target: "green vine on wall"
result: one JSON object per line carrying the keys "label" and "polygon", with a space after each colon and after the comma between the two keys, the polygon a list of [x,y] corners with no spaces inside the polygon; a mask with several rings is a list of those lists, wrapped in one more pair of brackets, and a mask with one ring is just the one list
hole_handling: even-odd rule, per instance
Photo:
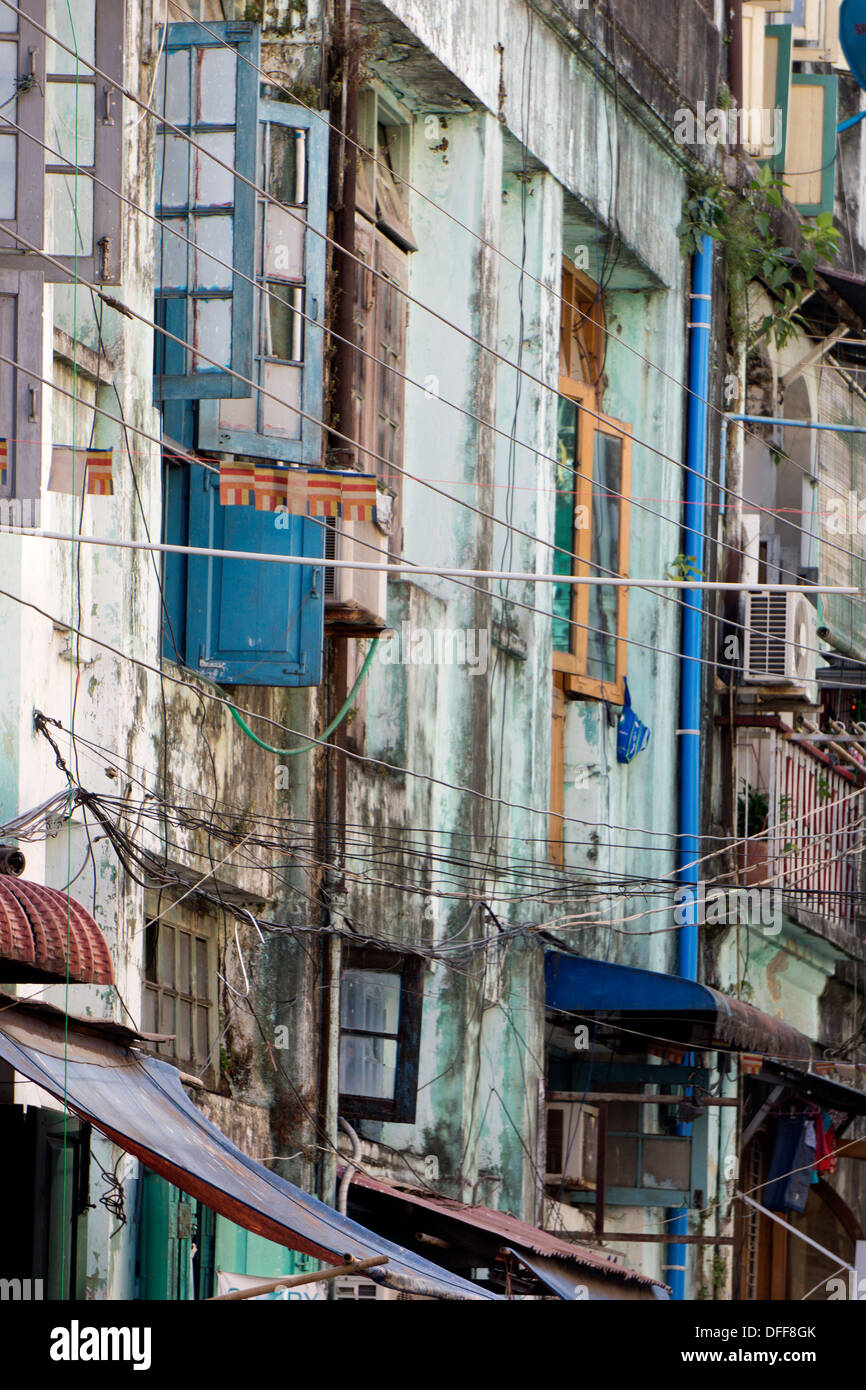
{"label": "green vine on wall", "polygon": [[[815,269],[820,258],[832,261],[837,253],[840,233],[833,223],[832,212],[820,213],[813,223],[802,223],[798,263],[804,274],[805,285],[794,276],[795,267],[787,262],[795,253],[777,239],[771,224],[773,209],[782,209],[784,181],[775,175],[768,164],[763,164],[743,195],[727,187],[718,173],[703,170],[693,175],[677,233],[685,254],[698,252],[704,234],[725,247],[730,323],[736,346],[751,349],[769,332],[780,349],[805,323],[800,312],[806,293],[814,288]],[[774,307],[756,326],[750,324],[748,298],[749,284],[756,279],[764,280]]]}

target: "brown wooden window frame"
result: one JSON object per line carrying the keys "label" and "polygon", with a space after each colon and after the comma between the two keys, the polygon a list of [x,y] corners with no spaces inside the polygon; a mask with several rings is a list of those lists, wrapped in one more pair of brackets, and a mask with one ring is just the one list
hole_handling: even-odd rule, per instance
{"label": "brown wooden window frame", "polygon": [[[216,984],[216,941],[214,932],[207,923],[171,913],[147,926],[144,973],[142,980],[142,1008],[148,993],[156,997],[156,1028],[145,1030],[159,1033],[175,1031],[174,1041],[156,1045],[156,1053],[161,1059],[202,1074],[203,1079],[213,1081],[217,1071],[212,1054],[217,1033],[218,998]],[[191,1011],[190,1043],[192,1055],[186,1058],[178,1054],[177,1005],[181,1002],[189,1004]],[[160,936],[169,930],[173,935],[173,967],[174,983],[168,984],[160,979]],[[190,991],[184,990],[178,980],[179,962],[179,937],[182,933],[190,938]],[[197,1049],[196,1028],[197,1009],[207,1007],[207,1051],[205,1056],[200,1056]],[[204,943],[207,956],[206,994],[201,994],[198,989],[198,973],[196,944],[199,940]],[[162,1027],[163,1000],[173,1000],[174,1030]],[[153,961],[153,976],[149,975]]]}
{"label": "brown wooden window frame", "polygon": [[[617,554],[617,576],[627,578],[629,573],[630,510],[632,447],[632,426],[597,411],[595,390],[570,378],[559,377],[559,394],[575,402],[578,408],[577,468],[573,491],[572,574],[579,577],[591,575],[591,542],[593,530],[593,467],[595,434],[601,432],[621,441],[619,540]],[[617,605],[615,675],[613,683],[587,674],[590,588],[585,585],[572,585],[570,611],[570,651],[553,651],[553,668],[566,695],[604,699],[617,704],[623,704],[627,653],[628,591],[624,586],[618,590]],[[589,519],[587,527],[578,525],[584,508]]]}

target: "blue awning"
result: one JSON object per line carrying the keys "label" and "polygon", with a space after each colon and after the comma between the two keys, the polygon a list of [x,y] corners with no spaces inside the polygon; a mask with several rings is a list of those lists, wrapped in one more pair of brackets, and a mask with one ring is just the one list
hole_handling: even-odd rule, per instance
{"label": "blue awning", "polygon": [[0,1057],[153,1171],[239,1225],[277,1243],[334,1264],[385,1254],[389,1263],[367,1272],[367,1277],[399,1289],[440,1298],[499,1300],[499,1296],[368,1230],[250,1159],[210,1122],[185,1093],[176,1068],[134,1050],[142,1036],[117,1024],[70,1018],[49,1005],[5,1000],[0,1015]]}
{"label": "blue awning", "polygon": [[545,958],[546,1002],[550,1011],[567,1013],[580,1020],[595,1020],[633,1030],[636,1048],[644,1034],[648,1041],[666,1040],[675,1045],[711,1049],[715,1047],[730,1048],[791,1061],[809,1061],[812,1045],[805,1035],[784,1022],[715,989],[681,977],[549,951]]}

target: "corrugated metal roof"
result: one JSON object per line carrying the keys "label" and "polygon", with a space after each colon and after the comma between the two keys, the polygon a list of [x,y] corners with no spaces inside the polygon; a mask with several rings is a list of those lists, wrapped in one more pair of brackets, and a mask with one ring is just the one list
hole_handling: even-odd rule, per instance
{"label": "corrugated metal roof", "polygon": [[58,891],[4,874],[0,876],[0,978],[8,982],[56,980],[63,982],[68,977],[71,982],[105,985],[114,983],[113,966],[107,944],[93,917],[75,900]]}
{"label": "corrugated metal roof", "polygon": [[471,1206],[440,1195],[385,1184],[357,1171],[352,1182],[391,1199],[406,1201],[487,1232],[501,1240],[503,1244],[533,1252],[538,1255],[569,1261],[621,1282],[636,1282],[649,1286],[666,1287],[662,1282],[633,1270],[614,1259],[588,1247],[562,1238],[533,1226],[509,1214],[483,1206]]}

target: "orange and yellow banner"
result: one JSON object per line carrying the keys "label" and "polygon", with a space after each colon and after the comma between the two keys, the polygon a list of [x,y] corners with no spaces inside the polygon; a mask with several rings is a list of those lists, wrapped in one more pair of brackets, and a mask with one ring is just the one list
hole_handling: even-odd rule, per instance
{"label": "orange and yellow banner", "polygon": [[220,466],[220,501],[222,505],[249,505],[254,501],[255,491],[255,471],[254,464],[238,461],[228,464],[223,462]]}
{"label": "orange and yellow banner", "polygon": [[113,480],[113,451],[88,451],[86,455],[86,491],[88,495],[109,496],[114,495]]}
{"label": "orange and yellow banner", "polygon": [[6,438],[0,439],[0,486],[5,486],[8,475],[8,444]]}
{"label": "orange and yellow banner", "polygon": [[254,505],[257,511],[271,512],[284,511],[292,515],[331,518],[341,517],[351,521],[376,521],[377,481],[376,476],[332,470],[308,470],[285,466],[235,461],[220,465],[220,502],[224,505]]}
{"label": "orange and yellow banner", "polygon": [[329,471],[320,471],[308,474],[308,514],[312,517],[326,517],[335,518],[340,515],[342,496],[342,474]]}
{"label": "orange and yellow banner", "polygon": [[100,496],[113,496],[113,450],[100,451],[63,447],[53,447],[47,491],[79,496],[86,494]]}
{"label": "orange and yellow banner", "polygon": [[376,477],[364,475],[343,475],[341,489],[342,515],[345,520],[362,521],[375,521],[377,494]]}
{"label": "orange and yellow banner", "polygon": [[278,467],[262,466],[256,463],[254,473],[255,510],[275,513],[281,506],[285,508],[287,489],[287,469]]}

